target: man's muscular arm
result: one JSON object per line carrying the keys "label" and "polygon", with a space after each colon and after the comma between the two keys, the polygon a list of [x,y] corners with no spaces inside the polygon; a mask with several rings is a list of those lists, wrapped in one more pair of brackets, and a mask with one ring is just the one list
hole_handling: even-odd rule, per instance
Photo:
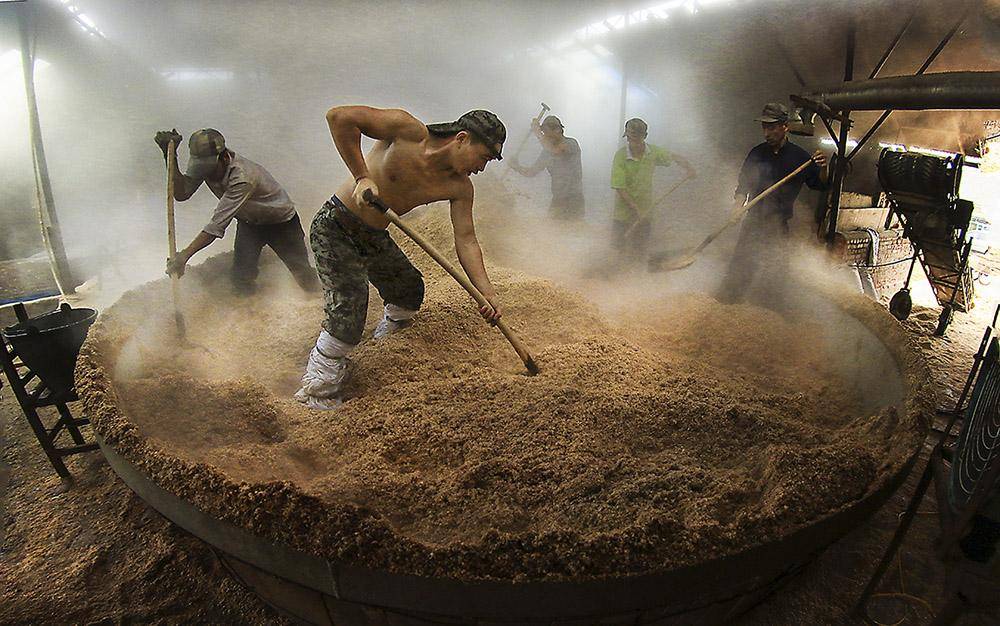
{"label": "man's muscular arm", "polygon": [[356,180],[368,176],[368,171],[361,148],[361,135],[390,143],[397,139],[420,141],[426,134],[426,128],[421,122],[405,111],[398,109],[380,109],[364,106],[342,106],[331,108],[325,116],[334,142],[342,158]]}
{"label": "man's muscular arm", "polygon": [[459,197],[451,199],[451,218],[454,230],[456,251],[460,262],[469,279],[488,301],[492,307],[480,307],[480,313],[488,322],[495,323],[501,318],[496,291],[491,283],[484,265],[482,251],[476,236],[472,213],[473,197],[472,185],[469,181],[467,190]]}

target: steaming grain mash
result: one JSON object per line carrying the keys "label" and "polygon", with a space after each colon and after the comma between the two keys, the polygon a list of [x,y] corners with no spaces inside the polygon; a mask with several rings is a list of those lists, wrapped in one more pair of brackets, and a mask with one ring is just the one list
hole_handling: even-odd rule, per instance
{"label": "steaming grain mash", "polygon": [[[472,2],[117,2],[110,0],[0,2],[0,81],[5,95],[0,196],[0,320],[19,319],[21,347],[0,351],[0,495],[13,494],[0,520],[0,623],[268,620],[269,609],[243,611],[222,570],[275,608],[315,624],[730,623],[837,542],[841,557],[821,571],[821,608],[765,612],[772,623],[843,622],[886,536],[937,405],[926,367],[898,322],[940,306],[937,336],[918,339],[924,353],[951,351],[936,372],[961,387],[969,365],[943,330],[996,275],[997,173],[1000,0],[958,2],[846,1]],[[944,594],[929,557],[932,541],[917,541],[925,551],[878,592],[903,611],[894,624],[933,604],[910,581]],[[59,310],[50,329],[25,328],[57,300],[88,311]],[[853,545],[847,534],[864,523],[872,533]],[[172,526],[144,529],[158,511]]]}
{"label": "steaming grain mash", "polygon": [[[277,263],[264,267],[270,286],[251,300],[220,296],[226,259],[211,259],[187,280],[197,286],[187,309],[190,347],[177,346],[164,281],[127,294],[93,329],[77,375],[101,433],[160,484],[212,513],[289,545],[337,559],[414,573],[525,579],[591,576],[663,569],[715,557],[780,535],[864,495],[874,482],[901,463],[920,434],[918,415],[891,405],[901,397],[872,399],[848,367],[854,359],[883,360],[886,381],[899,377],[891,356],[857,346],[838,358],[823,328],[750,305],[722,306],[707,296],[686,296],[622,316],[606,317],[576,293],[503,267],[490,267],[512,324],[533,348],[542,372],[530,378],[501,335],[478,318],[467,294],[409,243],[401,243],[427,280],[427,298],[413,326],[380,340],[367,338],[382,312],[373,305],[345,403],[334,411],[313,411],[292,398],[322,315],[318,301],[281,282]],[[451,231],[445,212],[434,206],[410,222],[444,249]],[[485,247],[499,220],[485,217]]]}

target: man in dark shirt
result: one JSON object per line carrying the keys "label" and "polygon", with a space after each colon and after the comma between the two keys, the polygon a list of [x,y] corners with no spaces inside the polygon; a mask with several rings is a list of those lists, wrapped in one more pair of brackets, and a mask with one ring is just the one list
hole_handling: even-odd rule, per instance
{"label": "man in dark shirt", "polygon": [[583,218],[585,210],[582,186],[582,171],[580,146],[575,138],[565,137],[563,123],[555,116],[548,116],[539,125],[537,120],[533,120],[532,129],[540,141],[542,150],[534,165],[526,167],[515,161],[510,167],[520,174],[532,178],[544,169],[548,170],[551,180],[552,197],[549,211],[552,218],[562,220]]}
{"label": "man in dark shirt", "polygon": [[758,120],[761,124],[765,141],[752,149],[746,158],[740,172],[735,197],[737,201],[747,202],[811,159],[815,162],[803,172],[785,184],[748,211],[743,220],[739,237],[727,274],[723,280],[718,299],[727,303],[743,301],[746,290],[753,281],[761,264],[766,264],[769,270],[767,280],[773,284],[783,280],[788,271],[788,222],[793,214],[793,205],[804,183],[812,189],[822,190],[827,187],[829,175],[826,156],[818,149],[811,157],[806,151],[788,140],[788,110],[781,103],[768,103]]}

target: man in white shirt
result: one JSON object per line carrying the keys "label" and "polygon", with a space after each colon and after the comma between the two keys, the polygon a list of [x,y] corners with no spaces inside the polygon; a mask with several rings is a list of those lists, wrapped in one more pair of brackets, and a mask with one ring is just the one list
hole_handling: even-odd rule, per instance
{"label": "man in white shirt", "polygon": [[307,291],[318,291],[320,287],[315,269],[309,264],[303,229],[293,203],[285,191],[262,166],[227,149],[223,135],[215,129],[202,129],[192,134],[189,140],[190,157],[186,174],[181,174],[177,165],[176,148],[182,138],[176,130],[156,132],[155,140],[166,157],[169,141],[174,140],[174,199],[183,202],[193,195],[204,181],[219,201],[210,221],[185,249],[179,251],[173,260],[168,260],[167,273],[182,276],[187,263],[193,255],[224,235],[226,229],[233,219],[238,221],[231,277],[235,292],[243,294],[252,293],[255,288],[260,252],[265,245],[269,246],[284,263],[300,286]]}

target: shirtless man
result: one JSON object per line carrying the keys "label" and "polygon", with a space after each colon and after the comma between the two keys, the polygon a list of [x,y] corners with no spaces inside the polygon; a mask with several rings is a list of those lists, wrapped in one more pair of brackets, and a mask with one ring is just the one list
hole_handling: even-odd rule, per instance
{"label": "shirtless man", "polygon": [[[295,398],[314,409],[334,409],[341,403],[341,393],[348,376],[348,354],[360,342],[368,306],[369,281],[376,287],[385,304],[384,315],[373,336],[378,339],[410,325],[424,298],[423,278],[387,233],[388,219],[362,198],[370,190],[401,216],[420,205],[448,199],[458,259],[469,278],[491,305],[479,308],[480,315],[492,324],[501,318],[496,291],[488,277],[474,227],[472,211],[474,190],[469,176],[483,171],[490,160],[500,159],[506,128],[493,113],[482,110],[469,111],[454,122],[426,125],[403,110],[382,110],[361,105],[330,108],[326,116],[334,143],[352,175],[323,206],[312,221],[310,240],[324,292],[326,317]],[[361,135],[378,140],[366,157],[361,150]]]}

